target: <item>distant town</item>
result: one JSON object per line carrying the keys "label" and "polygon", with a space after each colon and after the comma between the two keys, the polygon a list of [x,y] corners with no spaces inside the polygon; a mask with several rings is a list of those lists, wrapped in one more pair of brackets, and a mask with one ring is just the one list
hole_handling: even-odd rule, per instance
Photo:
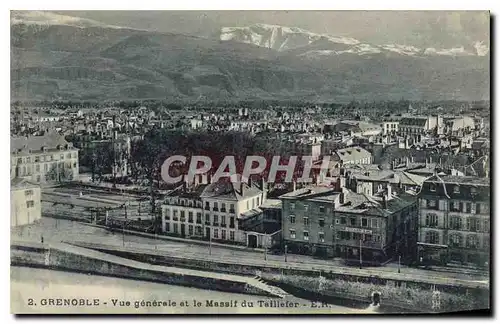
{"label": "distant town", "polygon": [[[429,104],[402,101],[377,104],[387,106],[387,112],[370,110],[370,105],[353,102],[347,105],[321,104],[305,104],[290,107],[270,104],[204,108],[167,104],[136,103],[93,107],[87,103],[13,103],[11,111],[11,226],[19,226],[39,221],[42,216],[78,220],[124,230],[128,229],[161,235],[265,249],[270,253],[301,254],[324,258],[340,258],[350,265],[381,265],[393,261],[417,267],[447,266],[487,268],[490,260],[490,147],[489,102],[449,103],[454,109]],[[248,154],[260,154],[312,156],[316,167],[326,155],[330,158],[329,171],[325,177],[316,177],[313,184],[268,182],[263,178],[242,179],[235,183],[211,181],[212,170],[191,181],[168,186],[158,177],[162,158],[181,150],[193,154],[208,153],[214,155],[236,154],[243,158]],[[123,199],[106,199],[100,192],[121,195]]]}

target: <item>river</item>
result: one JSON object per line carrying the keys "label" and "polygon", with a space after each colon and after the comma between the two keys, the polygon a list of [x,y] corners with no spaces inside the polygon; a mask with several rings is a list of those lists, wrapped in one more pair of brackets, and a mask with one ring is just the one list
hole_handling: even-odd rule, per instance
{"label": "river", "polygon": [[[313,314],[324,313],[360,313],[364,310],[334,305],[323,305],[292,296],[288,296],[283,299],[230,293],[148,282],[51,270],[20,267],[11,266],[11,312],[16,314],[25,313],[91,313],[110,314],[179,313],[209,314],[226,313],[238,314],[249,313],[273,314],[280,313],[309,313]],[[64,306],[64,302],[70,303],[81,303],[80,299],[93,305]],[[62,305],[57,307],[58,299],[67,299],[59,301]],[[160,306],[155,305],[152,301],[161,302]],[[142,301],[151,303],[152,305],[141,304]],[[279,303],[288,305],[277,305]]]}

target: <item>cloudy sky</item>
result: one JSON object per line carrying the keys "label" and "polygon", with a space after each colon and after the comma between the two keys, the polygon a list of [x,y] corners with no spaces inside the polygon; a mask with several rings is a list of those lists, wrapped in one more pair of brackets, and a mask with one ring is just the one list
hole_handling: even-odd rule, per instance
{"label": "cloudy sky", "polygon": [[379,11],[60,11],[56,13],[93,19],[109,24],[167,32],[183,33],[206,37],[214,36],[222,26],[243,26],[255,23],[264,23],[298,27],[307,29],[313,32],[352,37],[373,43],[394,43],[421,46],[453,47],[477,40],[489,42],[489,13],[484,11]]}

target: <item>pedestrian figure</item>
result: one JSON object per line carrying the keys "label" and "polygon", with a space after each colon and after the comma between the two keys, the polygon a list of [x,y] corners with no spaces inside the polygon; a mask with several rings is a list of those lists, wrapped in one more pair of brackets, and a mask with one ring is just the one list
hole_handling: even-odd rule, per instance
{"label": "pedestrian figure", "polygon": [[44,239],[42,234],[41,239],[41,243],[43,244],[44,243]]}

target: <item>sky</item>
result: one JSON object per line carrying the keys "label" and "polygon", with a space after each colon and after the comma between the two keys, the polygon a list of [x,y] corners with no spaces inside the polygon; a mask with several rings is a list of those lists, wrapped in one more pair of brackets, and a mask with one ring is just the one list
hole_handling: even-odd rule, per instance
{"label": "sky", "polygon": [[92,19],[108,24],[166,32],[180,33],[206,37],[214,36],[223,26],[245,26],[257,23],[263,23],[304,28],[312,32],[351,37],[376,44],[383,44],[392,43],[428,47],[453,47],[480,40],[489,43],[490,33],[490,24],[489,12],[485,11],[57,11],[56,13]]}

